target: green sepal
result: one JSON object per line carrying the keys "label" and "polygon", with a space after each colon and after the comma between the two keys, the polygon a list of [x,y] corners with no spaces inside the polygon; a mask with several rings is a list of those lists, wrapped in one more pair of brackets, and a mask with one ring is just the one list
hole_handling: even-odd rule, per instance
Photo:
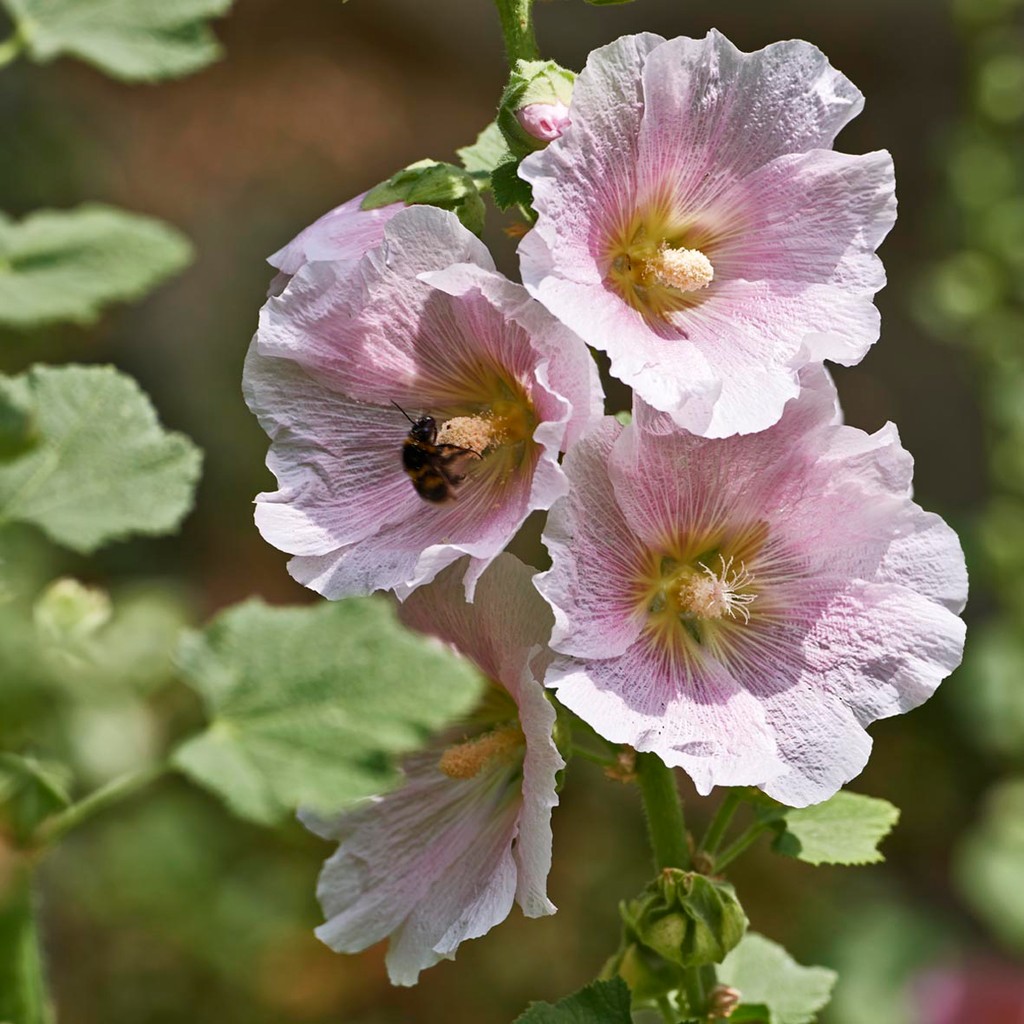
{"label": "green sepal", "polygon": [[735,1009],[728,1019],[730,1024],[774,1024],[768,1005],[757,1003],[759,1004],[742,1004]]}
{"label": "green sepal", "polygon": [[472,175],[465,169],[451,164],[425,159],[407,166],[369,191],[361,204],[361,209],[370,210],[401,202],[407,205],[430,205],[454,212],[465,227],[476,235],[481,233],[484,225],[485,207],[478,187]]}
{"label": "green sepal", "polygon": [[518,176],[519,161],[512,160],[496,168],[491,176],[491,186],[495,203],[503,212],[516,206],[528,212],[532,206],[532,189],[528,182]]}
{"label": "green sepal", "polygon": [[511,153],[517,158],[521,158],[534,151],[545,148],[546,142],[531,135],[521,125],[516,114],[525,107],[537,103],[570,105],[576,76],[573,72],[552,61],[540,61],[516,60],[508,82],[501,98],[496,122]]}
{"label": "green sepal", "polygon": [[491,177],[495,168],[513,159],[503,135],[496,122],[491,122],[479,134],[475,142],[457,150],[458,157],[481,191],[491,189]]}
{"label": "green sepal", "polygon": [[638,898],[622,904],[621,909],[627,943],[634,940],[670,963],[683,968],[698,967],[718,963],[740,942],[747,928],[747,918],[730,884],[697,873],[666,867]]}

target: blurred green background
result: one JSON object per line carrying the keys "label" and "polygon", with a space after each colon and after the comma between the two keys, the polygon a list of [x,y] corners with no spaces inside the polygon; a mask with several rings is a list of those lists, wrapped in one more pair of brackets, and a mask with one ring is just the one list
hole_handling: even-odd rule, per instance
{"label": "blurred green background", "polygon": [[[714,25],[746,51],[789,36],[815,42],[867,94],[867,109],[839,138],[845,152],[890,148],[896,160],[900,216],[882,251],[890,282],[879,298],[883,339],[859,367],[837,373],[848,422],[871,431],[893,419],[916,460],[917,499],[961,531],[972,573],[968,662],[927,707],[873,728],[877,751],[854,789],[893,800],[904,812],[883,866],[815,869],[759,849],[735,869],[735,881],[753,924],[803,962],[827,964],[842,973],[828,1024],[1013,1024],[1024,1019],[1024,780],[1024,692],[1024,15],[1017,0],[869,0],[843,5],[801,0],[640,0],[617,8],[551,0],[536,5],[538,34],[544,54],[578,70],[589,49],[629,31],[700,35]],[[135,376],[152,397],[165,424],[188,433],[207,453],[197,507],[175,539],[116,543],[88,561],[51,549],[29,530],[0,533],[0,556],[24,596],[62,573],[108,588],[115,597],[118,664],[51,664],[38,688],[18,645],[30,622],[10,611],[0,631],[0,741],[68,759],[85,790],[155,757],[201,718],[195,698],[176,680],[169,656],[176,630],[254,592],[276,603],[310,600],[252,526],[252,495],[272,483],[263,463],[267,442],[240,398],[241,363],[272,271],[262,260],[324,211],[424,155],[447,160],[490,119],[505,77],[496,15],[487,0],[240,0],[217,28],[226,57],[197,75],[155,86],[120,84],[71,59],[43,68],[20,61],[0,70],[0,205],[11,216],[95,199],[159,217],[182,229],[197,246],[193,266],[142,303],[113,309],[92,329],[62,327],[0,337],[0,371],[14,373],[37,361],[111,362]],[[467,1021],[506,1024],[533,998],[557,999],[592,978],[618,941],[617,902],[638,892],[651,870],[636,793],[578,761],[555,813],[554,918],[527,923],[518,914],[404,991],[388,987],[381,947],[354,958],[333,955],[316,941],[315,877],[329,848],[295,825],[276,833],[240,823],[197,788],[173,778],[73,835],[43,866],[41,893],[46,954],[61,1019],[76,1024]],[[492,210],[487,237],[506,273],[515,274],[514,245]],[[700,801],[681,778],[692,820],[706,818],[718,799]],[[529,524],[515,550],[537,564],[537,524]]]}

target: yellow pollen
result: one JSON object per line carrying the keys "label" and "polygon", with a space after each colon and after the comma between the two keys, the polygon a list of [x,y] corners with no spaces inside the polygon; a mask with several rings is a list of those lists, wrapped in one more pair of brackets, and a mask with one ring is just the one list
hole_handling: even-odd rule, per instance
{"label": "yellow pollen", "polygon": [[733,558],[727,560],[720,554],[721,570],[718,574],[702,563],[697,563],[702,571],[690,570],[681,575],[677,594],[680,610],[685,614],[690,614],[703,619],[719,619],[726,615],[732,618],[741,617],[746,624],[750,619],[749,605],[756,599],[757,594],[741,591],[755,580],[741,562],[738,570],[733,570]]}
{"label": "yellow pollen", "polygon": [[496,760],[512,760],[525,742],[522,731],[517,725],[500,728],[473,739],[446,749],[442,755],[438,765],[441,772],[453,779],[470,779],[475,777],[486,767]]}
{"label": "yellow pollen", "polygon": [[480,416],[466,416],[464,417],[455,417],[442,424],[438,431],[436,443],[440,445],[449,445],[469,450],[481,455],[490,447],[500,442],[500,430],[496,430],[492,419]]}
{"label": "yellow pollen", "polygon": [[698,291],[710,285],[714,277],[714,269],[708,257],[698,249],[676,248],[670,247],[667,242],[662,242],[657,254],[647,259],[644,264],[646,272],[660,284],[684,292]]}

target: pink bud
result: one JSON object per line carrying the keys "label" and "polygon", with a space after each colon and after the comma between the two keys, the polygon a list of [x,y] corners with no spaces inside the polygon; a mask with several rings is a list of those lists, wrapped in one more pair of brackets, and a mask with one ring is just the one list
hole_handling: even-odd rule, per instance
{"label": "pink bud", "polygon": [[571,123],[569,108],[561,101],[553,103],[537,103],[529,104],[516,112],[516,117],[523,129],[532,136],[544,142],[549,142],[560,137],[564,131]]}

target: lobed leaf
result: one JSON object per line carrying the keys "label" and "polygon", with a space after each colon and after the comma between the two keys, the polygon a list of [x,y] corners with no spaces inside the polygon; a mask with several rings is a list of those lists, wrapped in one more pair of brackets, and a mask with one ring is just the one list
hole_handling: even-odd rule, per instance
{"label": "lobed leaf", "polygon": [[137,299],[188,264],[192,254],[190,243],[180,232],[157,220],[102,205],[84,205],[67,211],[39,211],[16,223],[0,214],[0,326],[22,329],[63,321],[87,324],[96,320],[102,308],[113,302]]}
{"label": "lobed leaf", "polygon": [[[795,962],[781,946],[756,933],[748,932],[738,946],[730,952],[718,969],[718,981],[741,992],[742,1003],[733,1016],[733,1020],[762,1021],[766,1024],[813,1024],[819,1011],[828,1004],[837,976],[833,971],[820,967],[804,967]],[[769,1014],[767,1018],[762,1015],[766,1008]]]}
{"label": "lobed leaf", "polygon": [[515,1024],[631,1024],[630,993],[628,986],[619,977],[609,981],[597,981],[554,1004],[543,1002],[532,1002],[527,1010],[517,1018]]}
{"label": "lobed leaf", "polygon": [[203,67],[220,57],[221,49],[206,21],[226,13],[233,0],[2,0],[26,45],[30,58],[43,63],[63,55],[75,56],[120,79],[149,81],[186,75]]}
{"label": "lobed leaf", "polygon": [[133,380],[111,367],[66,366],[58,368],[39,366],[12,380],[24,384],[33,406],[38,435],[37,444],[21,456],[0,463],[0,521],[32,523],[58,543],[85,554],[105,543],[132,534],[159,534],[173,531],[191,507],[202,460],[198,449],[183,435],[162,429],[148,398]]}
{"label": "lobed leaf", "polygon": [[504,136],[496,122],[491,122],[480,133],[474,143],[457,150],[457,154],[464,167],[477,183],[480,189],[488,189],[491,184],[491,175],[497,167],[513,159]]}
{"label": "lobed leaf", "polygon": [[773,845],[775,851],[811,864],[860,865],[881,862],[884,858],[879,849],[879,844],[892,830],[899,818],[900,811],[888,801],[845,791],[841,791],[827,801],[804,808],[789,808],[763,797],[760,801],[759,816],[771,823],[778,833]]}
{"label": "lobed leaf", "polygon": [[196,781],[220,795],[239,816],[273,825],[291,815],[300,804],[320,813],[331,813],[348,802],[380,792],[398,780],[394,757],[420,747],[430,734],[471,709],[482,689],[478,671],[447,648],[400,625],[390,604],[370,597],[296,608],[273,608],[255,599],[228,610],[202,631],[187,634],[178,655],[186,680],[201,694],[211,720],[205,733],[187,742],[174,754],[177,765]]}

